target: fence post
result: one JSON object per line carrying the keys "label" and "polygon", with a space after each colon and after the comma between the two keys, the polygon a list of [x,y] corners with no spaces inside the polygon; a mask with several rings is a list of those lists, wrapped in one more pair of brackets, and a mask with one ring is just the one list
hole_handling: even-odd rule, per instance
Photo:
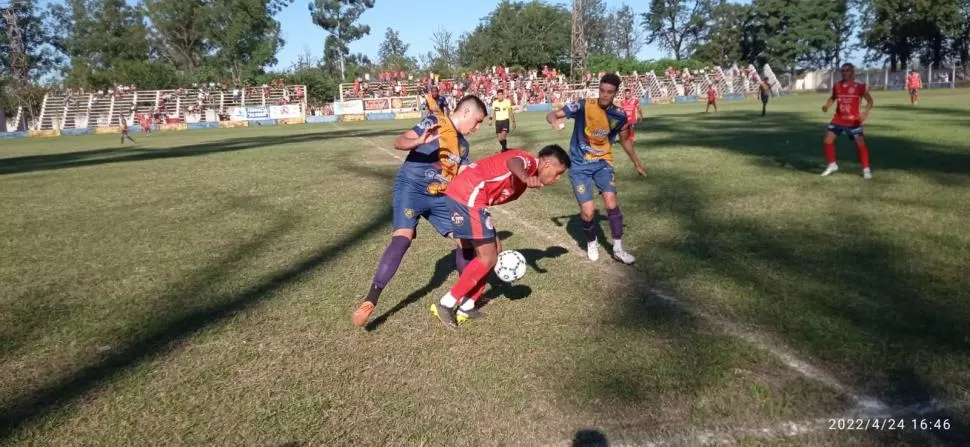
{"label": "fence post", "polygon": [[884,90],[889,90],[889,67],[885,65],[884,66]]}
{"label": "fence post", "polygon": [[956,64],[952,69],[950,80],[951,84],[951,88],[955,88],[956,80]]}
{"label": "fence post", "polygon": [[932,76],[933,72],[933,66],[934,62],[930,62],[928,65],[928,83],[929,87],[927,88],[932,88],[933,78]]}

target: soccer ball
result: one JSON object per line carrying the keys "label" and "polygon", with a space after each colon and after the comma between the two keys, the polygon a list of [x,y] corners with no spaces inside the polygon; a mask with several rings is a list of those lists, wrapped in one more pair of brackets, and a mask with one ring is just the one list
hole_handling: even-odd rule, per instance
{"label": "soccer ball", "polygon": [[499,254],[494,271],[499,278],[504,282],[511,283],[519,280],[525,275],[527,268],[527,262],[524,256],[517,251],[511,250],[505,250]]}

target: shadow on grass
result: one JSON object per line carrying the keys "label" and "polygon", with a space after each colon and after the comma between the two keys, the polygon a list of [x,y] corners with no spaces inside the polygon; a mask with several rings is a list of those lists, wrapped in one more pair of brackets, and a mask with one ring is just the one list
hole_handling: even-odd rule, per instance
{"label": "shadow on grass", "polygon": [[392,136],[400,133],[401,129],[381,130],[351,129],[329,129],[325,131],[306,132],[292,135],[273,135],[227,138],[218,140],[161,149],[157,149],[120,146],[83,151],[5,158],[0,158],[0,175],[54,170],[128,162],[146,161],[159,159],[189,157],[245,150],[296,143],[344,138]]}
{"label": "shadow on grass", "polygon": [[576,432],[571,444],[572,447],[609,447],[609,442],[605,435],[599,431],[594,429],[584,429]]}
{"label": "shadow on grass", "polygon": [[[195,307],[171,319],[162,319],[146,322],[147,329],[141,331],[123,347],[77,369],[68,371],[41,388],[22,391],[19,396],[12,396],[0,410],[0,440],[7,439],[23,426],[84,396],[96,388],[112,381],[128,369],[169,352],[182,340],[250,308],[269,298],[282,287],[307,275],[315,273],[356,245],[360,240],[370,237],[386,226],[392,216],[389,210],[368,219],[362,219],[354,232],[322,247],[313,255],[294,262],[288,267],[268,274],[257,283],[242,291],[213,298],[208,293],[212,285],[230,274],[234,265],[259,253],[275,239],[280,237],[296,224],[297,220],[285,214],[276,218],[272,226],[259,237],[244,243],[213,265],[203,269],[184,283],[173,286],[173,295],[160,297],[156,302],[163,304],[173,302],[211,302],[215,304]],[[185,296],[185,292],[199,294],[194,298]],[[371,173],[387,180],[391,179],[379,173]]]}
{"label": "shadow on grass", "polygon": [[[898,240],[875,232],[872,220],[833,199],[830,205],[838,214],[830,228],[817,229],[818,225],[772,225],[753,216],[712,214],[718,192],[705,183],[655,171],[650,174],[651,189],[624,188],[622,203],[633,209],[660,212],[680,223],[684,236],[651,243],[639,257],[656,261],[639,265],[639,272],[670,292],[691,298],[698,276],[712,288],[743,291],[734,295],[726,291],[733,319],[767,333],[851,387],[894,406],[899,413],[885,416],[905,419],[910,428],[903,432],[866,434],[888,443],[970,445],[968,403],[970,352],[970,275],[934,269],[935,258],[925,264],[912,257],[913,245],[933,247],[932,235],[920,240]],[[644,127],[661,135],[649,143],[651,147],[677,147],[686,144],[721,149],[752,157],[760,164],[780,169],[790,167],[815,175],[825,163],[821,149],[825,123],[808,121],[798,114],[771,111],[763,120],[749,112],[724,112],[687,120],[673,116],[652,117]],[[882,135],[874,131],[867,135],[875,171],[901,170],[937,180],[937,187],[966,187],[967,183],[951,181],[970,172],[970,154],[964,148]],[[591,399],[633,396],[635,402],[657,401],[662,393],[636,385],[636,373],[624,372],[622,365],[606,368],[595,364],[582,367]],[[698,336],[697,328],[658,329],[658,321],[645,314],[644,302],[663,302],[648,289],[639,290],[606,317],[610,325],[637,329],[685,342]],[[583,245],[585,240],[576,215],[552,220]],[[729,370],[729,364],[705,360],[712,369],[696,380],[700,388]],[[912,421],[949,419],[949,431],[912,430]],[[919,407],[943,396],[957,407],[940,410]],[[838,143],[842,160],[855,160],[855,151],[843,137]],[[970,265],[970,259],[951,260],[953,265]],[[684,351],[708,356],[701,348]],[[696,388],[684,392],[697,396]],[[948,244],[961,243],[953,237]]]}
{"label": "shadow on grass", "polygon": [[[377,329],[386,322],[389,318],[425,297],[435,290],[445,285],[448,279],[457,268],[454,250],[450,250],[436,261],[433,274],[429,281],[426,285],[411,293],[392,307],[372,320],[365,326],[365,330],[372,331]],[[482,298],[482,306],[492,300],[503,297],[513,301],[528,297],[533,290],[526,285],[505,283],[489,273],[488,279],[489,287]],[[526,259],[528,264],[539,274],[548,272],[538,264],[542,259],[559,257],[567,252],[564,248],[552,246],[544,250],[532,249],[517,249]],[[502,230],[497,233],[501,241],[514,235],[511,231]],[[457,274],[453,277],[457,280]]]}

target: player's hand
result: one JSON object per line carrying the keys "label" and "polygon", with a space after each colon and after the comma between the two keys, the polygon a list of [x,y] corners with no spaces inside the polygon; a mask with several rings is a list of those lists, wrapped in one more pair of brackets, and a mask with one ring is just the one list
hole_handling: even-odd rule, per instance
{"label": "player's hand", "polygon": [[424,144],[435,140],[439,138],[437,130],[440,128],[440,124],[436,124],[431,126],[424,129],[423,133],[419,135],[417,140],[419,144]]}
{"label": "player's hand", "polygon": [[830,108],[826,105],[822,107],[823,114],[824,113],[828,113],[828,108]]}
{"label": "player's hand", "polygon": [[540,180],[537,176],[531,176],[526,179],[526,183],[527,187],[532,188],[541,188],[544,186],[543,185]]}
{"label": "player's hand", "polygon": [[644,166],[643,168],[642,164],[637,164],[636,163],[635,168],[640,176],[646,176],[646,172]]}
{"label": "player's hand", "polygon": [[561,133],[563,131],[564,127],[564,120],[562,119],[556,119],[551,124],[554,130]]}

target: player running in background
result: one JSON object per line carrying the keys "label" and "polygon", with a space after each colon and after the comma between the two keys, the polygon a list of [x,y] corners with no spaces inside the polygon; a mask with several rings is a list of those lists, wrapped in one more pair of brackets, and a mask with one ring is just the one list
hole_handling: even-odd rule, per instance
{"label": "player running in background", "polygon": [[[393,232],[391,242],[382,255],[365,299],[353,313],[352,322],[357,327],[364,326],[377,304],[381,293],[396,272],[416,233],[418,219],[423,216],[443,236],[451,232],[451,214],[443,193],[448,184],[458,173],[459,167],[467,162],[469,147],[465,137],[477,131],[487,112],[485,105],[477,97],[467,96],[458,102],[454,112],[446,116],[440,112],[430,114],[414,127],[396,138],[394,145],[395,149],[409,152],[397,175],[393,188]],[[475,254],[470,250],[464,251],[459,248],[455,251],[458,270],[462,271]]]}
{"label": "player running in background", "polygon": [[762,117],[766,115],[766,107],[771,95],[771,89],[769,85],[763,80],[759,80],[759,93],[760,99],[762,103]]}
{"label": "player running in background", "polygon": [[922,88],[922,83],[919,72],[917,70],[913,69],[907,77],[906,80],[906,86],[909,92],[910,101],[912,105],[918,105],[920,96],[919,95],[919,89]]}
{"label": "player running in background", "polygon": [[716,113],[718,111],[716,101],[718,92],[715,86],[712,83],[706,91],[707,97],[707,105],[705,109],[705,113],[709,112],[711,106],[713,106]]}
{"label": "player running in background", "polygon": [[137,143],[133,139],[129,134],[127,120],[124,115],[119,115],[119,123],[121,130],[121,144],[124,144],[126,138],[133,143]]}
{"label": "player running in background", "polygon": [[[850,140],[854,142],[858,150],[864,178],[871,179],[871,174],[868,149],[864,139],[863,124],[873,107],[874,103],[865,83],[857,82],[855,78],[855,68],[853,64],[847,63],[841,66],[842,79],[833,86],[832,94],[821,110],[826,113],[833,104],[838,103],[833,119],[827,127],[827,131],[823,142],[825,154],[828,164],[821,176],[827,176],[839,170],[836,160],[835,143],[837,135],[845,133]],[[867,104],[864,111],[860,112],[861,99],[865,99]]]}
{"label": "player running in background", "polygon": [[621,102],[620,105],[627,117],[627,123],[628,137],[631,142],[634,140],[634,128],[636,124],[642,121],[639,99],[634,96],[631,90],[628,87],[624,92],[624,98]]}
{"label": "player running in background", "polygon": [[507,151],[507,136],[510,130],[514,130],[516,126],[515,121],[515,117],[511,101],[507,98],[503,89],[498,89],[492,105],[492,114],[490,118],[495,124],[496,133],[502,152]]}
{"label": "player running in background", "polygon": [[449,112],[447,99],[440,95],[440,92],[438,86],[433,86],[429,89],[429,93],[425,96],[427,110],[429,114],[439,113],[446,114]]}
{"label": "player running in background", "polygon": [[614,173],[612,147],[618,135],[622,146],[641,176],[647,175],[636,153],[626,125],[627,115],[612,103],[622,80],[615,74],[609,73],[600,79],[598,99],[584,99],[567,104],[560,110],[550,112],[546,119],[557,131],[564,128],[563,118],[572,118],[575,122],[571,138],[569,152],[572,165],[569,176],[579,206],[583,228],[587,239],[587,253],[590,260],[595,261],[599,258],[599,246],[596,235],[594,219],[596,207],[593,201],[594,183],[602,195],[608,218],[613,242],[613,254],[616,259],[626,264],[632,264],[636,259],[622,247],[623,217],[617,201]]}
{"label": "player running in background", "polygon": [[513,201],[520,197],[527,188],[538,188],[556,183],[560,177],[570,166],[570,159],[565,150],[556,144],[541,149],[536,156],[520,149],[511,149],[485,158],[471,164],[451,182],[446,192],[448,206],[451,211],[451,230],[454,238],[459,239],[464,247],[473,247],[476,257],[467,265],[454,286],[437,302],[431,306],[432,312],[450,328],[457,328],[457,317],[475,318],[481,316],[475,309],[475,304],[485,290],[487,277],[496,264],[499,251],[499,244],[488,207]]}

